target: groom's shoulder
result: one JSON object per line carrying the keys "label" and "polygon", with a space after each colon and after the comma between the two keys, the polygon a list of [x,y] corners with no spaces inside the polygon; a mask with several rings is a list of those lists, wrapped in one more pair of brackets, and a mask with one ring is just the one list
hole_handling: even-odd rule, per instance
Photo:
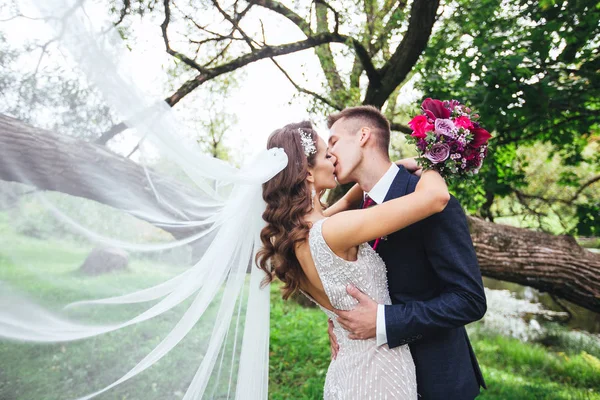
{"label": "groom's shoulder", "polygon": [[408,175],[408,182],[407,193],[411,193],[415,191],[417,185],[420,179],[421,178],[415,175],[408,172],[406,172]]}

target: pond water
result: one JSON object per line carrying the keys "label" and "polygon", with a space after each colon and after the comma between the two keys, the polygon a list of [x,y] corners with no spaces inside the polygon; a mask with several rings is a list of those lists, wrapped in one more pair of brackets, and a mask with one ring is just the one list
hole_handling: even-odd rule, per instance
{"label": "pond water", "polygon": [[[511,291],[518,299],[525,299],[535,303],[541,303],[546,308],[553,311],[565,311],[546,293],[542,293],[535,289],[517,284],[484,277],[483,279],[485,287],[490,289],[507,290]],[[583,330],[596,334],[600,333],[600,313],[596,313],[581,307],[560,298],[560,302],[566,306],[573,316],[571,320],[565,324],[572,329]]]}

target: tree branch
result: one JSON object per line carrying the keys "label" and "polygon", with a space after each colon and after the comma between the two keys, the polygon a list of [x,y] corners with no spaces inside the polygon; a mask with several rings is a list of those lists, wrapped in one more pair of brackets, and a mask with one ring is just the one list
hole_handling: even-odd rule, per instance
{"label": "tree branch", "polygon": [[272,62],[276,65],[288,80],[295,88],[299,92],[307,94],[315,98],[333,108],[337,110],[341,110],[344,108],[342,105],[336,104],[332,101],[322,96],[315,92],[309,90],[298,85],[275,59],[271,58]]}
{"label": "tree branch", "polygon": [[600,175],[599,175],[592,178],[581,186],[580,186],[576,192],[571,198],[567,199],[556,198],[550,197],[545,197],[537,195],[527,194],[519,190],[515,190],[515,192],[518,196],[522,196],[524,198],[533,199],[542,201],[546,203],[562,203],[568,205],[572,205],[573,203],[581,194],[586,188],[599,181],[600,181]]}
{"label": "tree branch", "polygon": [[408,29],[401,42],[392,56],[379,71],[382,77],[381,80],[370,80],[363,103],[372,105],[381,108],[387,99],[394,90],[406,77],[412,69],[426,46],[432,31],[433,26],[436,18],[436,14],[439,4],[439,0],[415,0],[412,6]]}
{"label": "tree branch", "polygon": [[[333,93],[340,93],[346,90],[343,80],[342,80],[338,70],[329,44],[326,44],[315,48],[315,52],[319,59],[321,67],[324,73],[330,88]],[[316,5],[317,32],[320,33],[329,31],[327,17],[328,6],[318,1]]]}
{"label": "tree branch", "polygon": [[277,13],[283,16],[295,24],[307,37],[312,35],[312,32],[310,28],[310,24],[292,10],[288,8],[284,5],[276,1],[270,0],[252,0],[251,3],[268,9]]}
{"label": "tree branch", "polygon": [[571,202],[572,202],[579,197],[580,194],[589,186],[599,181],[600,181],[600,175],[598,175],[582,185],[577,191],[575,195],[571,198]]}
{"label": "tree branch", "polygon": [[164,0],[163,2],[164,6],[165,18],[161,25],[161,29],[164,42],[167,53],[176,58],[180,60],[190,67],[197,70],[201,72],[205,71],[203,67],[195,61],[183,54],[173,50],[170,46],[168,37],[167,33],[167,29],[170,22],[170,0]]}
{"label": "tree branch", "polygon": [[356,55],[368,77],[369,81],[375,83],[380,82],[381,76],[380,72],[378,72],[373,63],[372,59],[367,50],[361,42],[354,38],[351,38],[351,43],[355,50]]}
{"label": "tree branch", "polygon": [[407,134],[412,134],[413,130],[409,127],[403,124],[392,122],[390,123],[391,127],[391,130],[394,131],[401,132]]}
{"label": "tree branch", "polygon": [[174,93],[166,99],[167,103],[172,106],[178,102],[190,92],[207,81],[221,75],[235,70],[251,63],[264,59],[292,53],[318,46],[325,43],[335,42],[342,43],[348,41],[348,37],[343,35],[332,33],[320,33],[301,41],[277,46],[265,46],[251,53],[241,56],[234,60],[223,65],[206,70],[190,80],[186,82]]}
{"label": "tree branch", "polygon": [[[266,46],[259,49],[254,52],[247,54],[220,66],[209,69],[204,66],[200,66],[200,74],[184,83],[173,93],[164,100],[171,108],[196,88],[200,86],[207,81],[221,75],[235,70],[253,62],[264,59],[292,53],[314,47],[324,43],[334,42],[345,43],[350,39],[346,36],[333,33],[322,33],[308,38],[303,41],[276,46]],[[123,122],[114,126],[94,142],[98,144],[106,144],[111,138],[128,128]],[[331,106],[337,109],[342,109],[332,101]]]}
{"label": "tree branch", "polygon": [[234,28],[236,30],[241,34],[244,40],[253,51],[256,50],[254,46],[253,41],[239,26],[238,21],[235,20],[224,11],[220,5],[217,0],[212,0],[213,4],[221,14]]}
{"label": "tree branch", "polygon": [[373,45],[373,53],[370,53],[373,55],[379,51],[382,50],[387,41],[389,33],[395,28],[394,24],[401,20],[399,16],[407,4],[407,0],[402,0],[397,3],[396,9],[394,9],[385,27],[382,29],[380,34],[375,41]]}
{"label": "tree branch", "polygon": [[129,12],[131,4],[130,5],[130,0],[123,0],[123,6],[120,11],[120,16],[118,21],[114,23],[114,26],[117,26],[122,23],[125,17]]}
{"label": "tree branch", "polygon": [[[295,23],[308,37],[311,33],[310,27],[308,23],[294,12],[276,1],[270,0],[256,0],[252,3],[271,10],[278,13]],[[379,75],[373,63],[368,51],[360,41],[352,37],[348,37],[348,41],[346,43],[354,48],[357,57],[370,80],[379,81]],[[333,34],[337,34],[339,20],[339,16],[336,10],[323,0],[316,1],[317,9],[317,24],[320,21],[323,32],[328,28],[326,24],[326,8],[331,9],[335,16],[336,24]],[[323,54],[327,59],[324,64],[318,49],[315,50],[320,59],[322,67],[327,77],[327,72],[329,68],[327,65],[330,59],[333,63],[333,57],[329,49],[329,57],[325,54]],[[338,74],[337,83],[334,87],[340,87],[339,82],[343,82]],[[322,33],[318,26],[317,31]],[[325,11],[320,13],[319,9]]]}
{"label": "tree branch", "polygon": [[104,145],[115,136],[121,132],[127,129],[127,126],[122,122],[118,124],[113,126],[107,131],[102,134],[99,138],[94,141],[95,144]]}
{"label": "tree branch", "polygon": [[231,45],[232,43],[232,41],[230,41],[227,45],[223,47],[219,53],[218,53],[211,59],[202,65],[204,67],[202,68],[207,68],[216,61],[224,55]]}
{"label": "tree branch", "polygon": [[322,5],[333,12],[335,21],[334,32],[337,33],[339,32],[339,13],[328,3],[324,0],[314,0],[314,4],[315,2],[317,8]]}
{"label": "tree branch", "polygon": [[[363,11],[366,17],[366,25],[367,37],[371,38],[375,37],[375,27],[374,23],[377,17],[376,8],[376,1],[372,0],[363,0]],[[370,54],[373,55],[374,53],[373,44],[369,39],[368,44],[368,49]]]}

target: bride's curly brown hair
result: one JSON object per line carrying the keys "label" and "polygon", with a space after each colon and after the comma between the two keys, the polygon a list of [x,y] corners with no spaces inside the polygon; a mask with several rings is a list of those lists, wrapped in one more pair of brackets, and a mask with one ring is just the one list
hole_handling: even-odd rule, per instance
{"label": "bride's curly brown hair", "polygon": [[267,224],[262,230],[260,236],[263,247],[257,253],[256,260],[258,267],[267,273],[264,283],[270,283],[276,277],[285,284],[282,289],[284,300],[288,298],[299,290],[301,283],[306,279],[303,271],[295,255],[295,248],[297,244],[306,240],[310,227],[303,217],[312,210],[311,189],[306,181],[308,174],[308,168],[314,166],[316,154],[306,156],[301,142],[300,129],[310,135],[316,148],[318,137],[310,121],[289,124],[273,132],[268,139],[267,148],[281,147],[288,156],[288,165],[278,174],[263,185],[263,198],[267,204],[263,217]]}

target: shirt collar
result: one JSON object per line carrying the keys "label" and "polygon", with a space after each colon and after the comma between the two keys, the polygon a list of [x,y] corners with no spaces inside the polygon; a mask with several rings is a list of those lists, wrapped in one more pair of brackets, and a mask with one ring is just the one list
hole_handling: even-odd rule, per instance
{"label": "shirt collar", "polygon": [[387,171],[374,186],[371,191],[366,193],[375,203],[379,204],[383,203],[386,196],[399,170],[398,166],[396,164],[392,163]]}

